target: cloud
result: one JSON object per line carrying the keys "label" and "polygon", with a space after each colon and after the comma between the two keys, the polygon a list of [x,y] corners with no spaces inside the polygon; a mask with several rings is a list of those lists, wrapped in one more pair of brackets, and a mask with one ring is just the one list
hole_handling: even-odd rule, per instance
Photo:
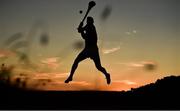
{"label": "cloud", "polygon": [[114,83],[122,83],[128,85],[136,85],[138,83],[128,80],[116,80],[118,81],[114,81]]}
{"label": "cloud", "polygon": [[91,84],[85,81],[73,81],[72,84],[77,85],[87,86],[91,85]]}
{"label": "cloud", "polygon": [[140,63],[118,63],[116,64],[124,65],[130,67],[143,67],[144,65]]}
{"label": "cloud", "polygon": [[7,57],[14,55],[16,53],[11,52],[13,51],[8,50],[4,50],[0,49],[0,58]]}
{"label": "cloud", "polygon": [[117,91],[128,90],[132,88],[134,88],[138,86],[138,83],[135,82],[130,80],[124,79],[126,80],[113,80],[111,84],[107,86],[108,85],[104,85],[100,84],[100,88],[99,89],[95,89],[94,83],[89,82],[85,81],[78,81],[74,80],[72,81],[68,84],[64,83],[64,80],[68,77],[69,73],[70,72],[65,73],[34,73],[30,75],[29,76],[27,89],[28,87],[31,88],[41,90],[50,90],[59,91],[57,90],[63,91],[84,90],[102,90]]}
{"label": "cloud", "polygon": [[128,35],[137,34],[137,30],[131,30],[133,31],[128,31],[124,33]]}
{"label": "cloud", "polygon": [[105,54],[109,54],[117,51],[121,48],[120,47],[121,46],[116,47],[109,49],[104,49],[103,52]]}
{"label": "cloud", "polygon": [[0,58],[5,57],[7,57],[5,55],[0,53]]}
{"label": "cloud", "polygon": [[134,67],[143,67],[145,65],[141,63],[130,63],[126,65],[129,65],[127,66]]}
{"label": "cloud", "polygon": [[[91,85],[91,84],[85,81],[73,81],[69,83],[70,85],[75,86],[87,86]],[[55,82],[55,83],[60,85],[65,84],[64,81],[59,81]]]}
{"label": "cloud", "polygon": [[56,57],[50,57],[52,58],[47,58],[44,60],[42,60],[42,63],[53,63],[57,62],[58,58]]}
{"label": "cloud", "polygon": [[157,63],[153,61],[140,61],[142,62],[137,62],[123,63],[117,63],[123,65],[124,65],[128,67],[139,68],[144,68],[146,70],[155,70],[157,66]]}
{"label": "cloud", "polygon": [[31,78],[36,79],[58,79],[65,78],[70,74],[68,73],[37,73],[33,74],[33,77]]}
{"label": "cloud", "polygon": [[54,75],[54,78],[65,78],[66,77],[71,73],[69,72],[65,73],[59,73],[61,74],[58,73]]}
{"label": "cloud", "polygon": [[125,90],[126,91],[132,89],[130,88],[135,88],[139,86],[139,84],[133,81],[129,80],[116,80],[112,81],[112,83],[108,86],[101,86],[100,89],[102,90],[117,91],[121,91]]}
{"label": "cloud", "polygon": [[60,58],[56,57],[50,57],[52,58],[48,58],[41,60],[41,63],[48,66],[49,68],[56,69],[59,65],[58,59]]}
{"label": "cloud", "polygon": [[55,80],[53,81],[49,84],[43,87],[39,87],[40,89],[47,90],[57,90],[55,91],[59,90],[64,91],[70,90],[68,91],[77,90],[92,90],[94,88],[92,84],[85,81],[73,81],[67,84],[63,82],[65,81],[61,81]]}
{"label": "cloud", "polygon": [[135,34],[138,32],[135,30],[131,31]]}
{"label": "cloud", "polygon": [[128,35],[131,35],[131,32],[124,32]]}
{"label": "cloud", "polygon": [[32,87],[33,89],[48,90],[71,90],[69,91],[76,90],[92,90],[94,88],[92,83],[90,83],[86,81],[78,81],[74,80],[72,81],[68,84],[64,83],[64,80],[69,76],[69,72],[65,73],[36,73],[32,74],[30,78],[30,82],[29,87]]}

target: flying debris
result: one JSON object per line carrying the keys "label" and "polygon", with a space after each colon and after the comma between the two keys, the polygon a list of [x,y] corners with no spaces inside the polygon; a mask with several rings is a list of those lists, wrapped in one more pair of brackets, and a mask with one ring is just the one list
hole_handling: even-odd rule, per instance
{"label": "flying debris", "polygon": [[156,62],[148,61],[146,62],[144,62],[143,65],[144,70],[149,71],[153,71],[157,69],[157,63]]}
{"label": "flying debris", "polygon": [[156,69],[158,67],[154,64],[148,63],[150,64],[145,64],[144,67],[147,71],[152,71]]}
{"label": "flying debris", "polygon": [[102,11],[101,16],[100,16],[102,21],[104,21],[110,16],[112,11],[112,7],[110,5],[106,5],[108,6],[105,6],[104,10]]}
{"label": "flying debris", "polygon": [[79,50],[83,48],[84,46],[84,42],[80,40],[75,42],[74,41],[73,47],[74,49]]}
{"label": "flying debris", "polygon": [[40,38],[40,44],[44,46],[47,45],[48,45],[49,41],[49,37],[47,33],[43,33]]}
{"label": "flying debris", "polygon": [[28,57],[27,54],[23,53],[21,53],[20,58],[21,61],[28,61]]}

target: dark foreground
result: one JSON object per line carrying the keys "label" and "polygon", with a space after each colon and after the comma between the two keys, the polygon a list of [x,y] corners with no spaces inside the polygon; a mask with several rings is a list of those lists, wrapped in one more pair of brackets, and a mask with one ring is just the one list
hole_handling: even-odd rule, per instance
{"label": "dark foreground", "polygon": [[1,85],[0,88],[0,109],[180,109],[180,101],[179,103],[180,97],[180,93],[179,89],[180,81],[180,77],[178,76],[170,76],[156,81],[156,83],[149,84],[136,89],[132,89],[131,91],[123,92],[119,92],[97,91],[44,91],[25,91],[20,89],[12,88],[7,88],[6,85]]}

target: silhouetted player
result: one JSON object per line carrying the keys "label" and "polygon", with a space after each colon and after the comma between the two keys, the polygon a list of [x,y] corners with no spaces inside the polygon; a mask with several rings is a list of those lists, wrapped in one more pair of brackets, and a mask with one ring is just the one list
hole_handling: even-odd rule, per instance
{"label": "silhouetted player", "polygon": [[78,66],[79,62],[80,62],[85,59],[87,58],[91,58],[94,62],[97,69],[100,71],[106,76],[107,84],[110,84],[111,80],[110,78],[110,74],[108,73],[107,72],[101,65],[99,54],[97,43],[97,36],[96,29],[93,23],[94,23],[94,21],[92,17],[87,17],[87,23],[85,27],[83,27],[83,22],[81,22],[78,28],[78,32],[81,33],[82,38],[85,40],[85,47],[81,53],[79,54],[75,60],[73,65],[69,76],[65,82],[65,83],[69,83],[73,79],[73,75],[75,71]]}

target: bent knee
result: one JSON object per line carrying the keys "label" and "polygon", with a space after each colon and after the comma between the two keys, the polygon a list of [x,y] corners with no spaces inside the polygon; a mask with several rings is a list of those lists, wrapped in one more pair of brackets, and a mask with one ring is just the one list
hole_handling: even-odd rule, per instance
{"label": "bent knee", "polygon": [[73,65],[74,66],[78,66],[79,62],[77,62],[75,61]]}

